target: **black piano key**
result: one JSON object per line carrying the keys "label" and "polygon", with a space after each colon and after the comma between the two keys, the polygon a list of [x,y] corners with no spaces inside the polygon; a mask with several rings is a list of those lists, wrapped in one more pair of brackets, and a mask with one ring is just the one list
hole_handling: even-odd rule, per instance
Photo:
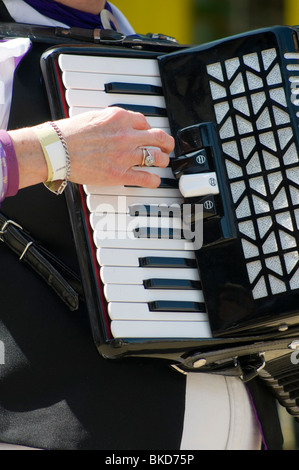
{"label": "black piano key", "polygon": [[197,268],[196,260],[192,259],[184,258],[159,257],[154,257],[151,256],[147,257],[139,258],[140,267],[159,268]]}
{"label": "black piano key", "polygon": [[105,85],[105,92],[113,94],[131,94],[140,95],[163,96],[162,87],[147,84],[129,83],[112,82]]}
{"label": "black piano key", "polygon": [[158,279],[152,278],[154,279],[148,279],[143,281],[143,284],[146,289],[179,290],[201,290],[201,285],[199,281],[196,281],[184,279]]}
{"label": "black piano key", "polygon": [[130,216],[157,217],[167,217],[171,218],[176,217],[181,218],[181,206],[178,204],[173,204],[172,206],[166,205],[168,204],[150,205],[135,204],[129,207],[129,212]]}
{"label": "black piano key", "polygon": [[135,228],[133,231],[134,235],[136,238],[159,239],[180,239],[178,240],[184,239],[184,235],[182,230],[178,229],[165,228],[153,227],[138,227],[140,228]]}
{"label": "black piano key", "polygon": [[[161,178],[161,182],[160,183],[159,188],[167,189],[167,188],[171,189],[174,188],[178,188],[178,183],[175,179],[171,178]],[[128,185],[124,185],[124,187],[133,187],[135,188],[139,186]]]}
{"label": "black piano key", "polygon": [[153,106],[141,105],[133,105],[127,104],[117,103],[111,106],[115,107],[114,106],[122,108],[130,111],[137,112],[138,112],[146,116],[153,117],[167,117],[167,113],[166,109]]}
{"label": "black piano key", "polygon": [[177,301],[164,301],[158,300],[160,301],[153,301],[148,303],[149,310],[155,312],[193,312],[205,312],[205,304],[199,302]]}
{"label": "black piano key", "polygon": [[178,184],[177,180],[176,180],[172,178],[161,178],[161,182],[160,183],[159,188],[178,188]]}

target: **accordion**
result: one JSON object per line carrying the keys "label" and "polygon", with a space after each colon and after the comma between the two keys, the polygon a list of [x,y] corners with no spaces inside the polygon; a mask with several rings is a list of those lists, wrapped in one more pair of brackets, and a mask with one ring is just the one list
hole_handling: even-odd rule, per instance
{"label": "accordion", "polygon": [[[119,106],[144,113],[151,126],[163,128],[176,139],[175,151],[168,169],[154,169],[161,177],[161,186],[155,190],[127,187],[102,188],[69,184],[66,193],[94,340],[101,355],[106,358],[145,357],[166,359],[177,370],[221,373],[241,376],[245,381],[258,374],[281,391],[281,387],[269,371],[282,364],[283,373],[296,374],[296,352],[299,346],[299,160],[298,109],[299,61],[298,30],[294,27],[276,26],[239,35],[196,47],[150,48],[140,42],[131,45],[113,44],[62,46],[50,49],[42,56],[41,65],[53,118],[58,119],[109,106]],[[297,414],[296,398],[287,395],[288,406]]]}

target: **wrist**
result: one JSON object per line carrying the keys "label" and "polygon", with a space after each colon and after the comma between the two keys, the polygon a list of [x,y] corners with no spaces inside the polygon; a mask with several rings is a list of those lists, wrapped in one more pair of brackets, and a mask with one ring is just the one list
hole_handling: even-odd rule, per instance
{"label": "wrist", "polygon": [[19,170],[19,189],[29,186],[41,183],[47,180],[47,167],[39,141],[32,128],[25,128],[8,132],[14,146]]}
{"label": "wrist", "polygon": [[18,193],[19,185],[19,168],[14,146],[9,133],[4,130],[0,130],[0,138],[1,178],[1,190],[0,199],[1,201],[6,197],[13,196]]}

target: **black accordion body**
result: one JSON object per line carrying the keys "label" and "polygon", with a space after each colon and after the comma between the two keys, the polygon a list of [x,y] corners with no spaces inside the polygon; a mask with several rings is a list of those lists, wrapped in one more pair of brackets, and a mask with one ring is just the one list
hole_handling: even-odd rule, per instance
{"label": "black accordion body", "polygon": [[[78,253],[94,339],[99,352],[106,358],[141,356],[164,358],[181,371],[225,373],[241,376],[245,380],[258,374],[285,394],[272,370],[296,377],[296,352],[299,342],[299,155],[298,114],[299,57],[298,32],[296,28],[278,26],[232,37],[197,47],[159,48],[117,45],[63,46],[49,50],[44,55],[41,63],[54,120],[88,111],[116,105],[144,113],[152,126],[163,128],[175,138],[176,146],[170,167],[160,172],[162,184],[156,191],[139,188],[102,188],[68,185],[67,200]],[[185,205],[190,209],[187,219],[194,237],[202,239],[200,246],[182,235],[182,212]],[[296,395],[287,395],[286,401],[293,414],[297,413]]]}

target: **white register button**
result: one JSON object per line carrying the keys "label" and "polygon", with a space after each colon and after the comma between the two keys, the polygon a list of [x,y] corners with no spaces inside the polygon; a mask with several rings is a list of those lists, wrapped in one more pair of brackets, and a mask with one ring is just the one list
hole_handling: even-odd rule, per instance
{"label": "white register button", "polygon": [[179,183],[179,188],[181,193],[185,198],[189,198],[208,195],[214,195],[219,194],[219,189],[218,184],[217,177],[215,172],[209,172],[205,173],[202,173],[186,175],[181,176]]}

